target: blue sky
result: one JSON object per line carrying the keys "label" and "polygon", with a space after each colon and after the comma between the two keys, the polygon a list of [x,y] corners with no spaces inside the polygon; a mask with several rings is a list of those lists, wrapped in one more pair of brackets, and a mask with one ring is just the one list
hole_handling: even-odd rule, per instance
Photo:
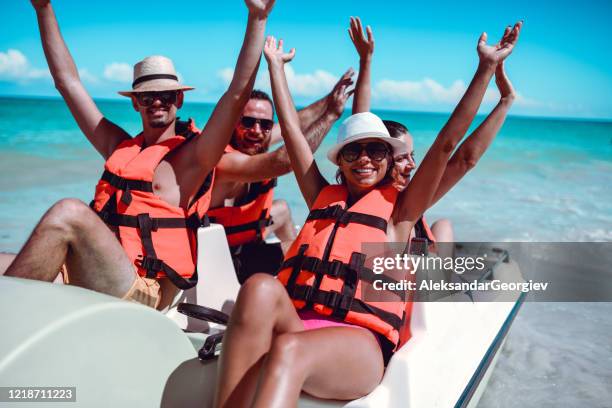
{"label": "blue sky", "polygon": [[[524,18],[525,24],[518,46],[507,62],[508,72],[520,96],[513,108],[513,114],[569,117],[612,118],[612,62],[607,41],[611,38],[612,2],[602,0],[577,3],[566,1],[463,2],[365,1],[296,1],[278,0],[268,24],[268,33],[284,38],[288,46],[297,48],[297,56],[290,66],[290,86],[297,102],[303,104],[323,95],[348,66],[358,67],[358,60],[346,32],[349,16],[358,15],[375,30],[376,48],[373,70],[373,107],[408,110],[450,111],[473,75],[477,62],[475,47],[480,32],[488,31],[490,40],[497,39],[506,25]],[[204,1],[123,1],[87,2],[71,0],[53,2],[65,38],[88,88],[94,97],[119,97],[114,91],[129,87],[130,66],[150,53],[172,57],[183,81],[198,88],[187,96],[189,101],[215,101],[225,89],[241,43],[246,19],[246,8],[241,1],[214,2]],[[0,95],[57,95],[48,76],[33,9],[27,0],[3,1],[3,23],[0,27]],[[258,85],[265,88],[267,71],[263,62]],[[496,95],[492,88],[486,99],[485,110],[495,102]]]}

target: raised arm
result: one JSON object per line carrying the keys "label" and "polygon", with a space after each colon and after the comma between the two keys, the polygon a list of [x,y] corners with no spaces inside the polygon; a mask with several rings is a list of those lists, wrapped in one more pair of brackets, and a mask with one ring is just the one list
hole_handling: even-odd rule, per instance
{"label": "raised arm", "polygon": [[453,155],[450,160],[443,175],[437,190],[430,204],[432,206],[463,178],[467,172],[474,167],[489,147],[504,123],[509,110],[515,98],[515,93],[513,87],[506,74],[504,68],[504,60],[498,64],[495,74],[495,78],[496,84],[500,93],[500,99],[494,109],[468,138],[464,141]]}
{"label": "raised arm", "polygon": [[437,189],[451,154],[467,130],[477,112],[489,82],[495,72],[497,65],[510,54],[517,40],[521,26],[520,22],[514,26],[509,35],[504,34],[501,41],[492,47],[486,44],[486,32],[480,36],[477,49],[480,61],[475,75],[458,105],[453,112],[449,120],[437,137],[407,188],[401,193],[394,217],[395,224],[406,221],[413,223],[420,217],[429,206]]}
{"label": "raised arm", "polygon": [[352,114],[370,111],[371,89],[371,65],[374,48],[374,40],[372,31],[370,26],[367,26],[367,39],[365,36],[360,18],[351,17],[350,22],[350,26],[348,30],[350,37],[360,58],[359,67],[359,73],[355,89],[355,94],[353,100]]}
{"label": "raised arm", "polygon": [[[217,180],[248,182],[260,181],[264,179],[278,177],[288,173],[292,170],[291,162],[288,154],[287,147],[284,145],[273,151],[252,156],[239,152],[225,153],[217,166]],[[351,73],[349,69],[343,76],[336,85],[329,96],[325,111],[304,131],[305,139],[310,149],[314,153],[331,127],[342,114],[345,104],[352,91],[346,89],[352,85]]]}
{"label": "raised arm", "polygon": [[274,37],[268,37],[264,50],[264,54],[268,63],[272,87],[272,91],[285,144],[297,182],[309,208],[311,207],[322,188],[328,184],[321,174],[316,164],[311,150],[300,128],[298,116],[289,91],[284,71],[284,64],[292,59],[296,53],[294,48],[288,54],[283,53],[282,40],[279,41],[278,48]]}
{"label": "raised arm", "polygon": [[32,4],[36,12],[43,48],[55,86],[62,96],[81,130],[93,146],[104,158],[108,158],[118,144],[129,137],[125,131],[116,125],[104,118],[91,97],[87,92],[80,79],[77,68],[63,39],[51,4],[49,0],[32,0]]}
{"label": "raised arm", "polygon": [[[301,130],[308,136],[308,129],[320,121],[321,117],[329,110],[335,107],[329,105],[334,103],[335,94],[338,88],[344,84],[349,79],[352,85],[352,77],[354,74],[353,68],[349,68],[342,76],[334,86],[331,92],[320,99],[300,110],[298,110],[298,115]],[[277,122],[275,124],[272,131],[270,145],[273,145],[282,141],[282,136],[280,126]],[[342,114],[343,110],[341,110],[340,115]]]}
{"label": "raised arm", "polygon": [[225,148],[229,142],[233,129],[252,90],[258,68],[264,41],[264,33],[268,15],[275,0],[245,0],[249,11],[246,31],[243,43],[237,62],[233,77],[228,89],[218,102],[209,120],[196,141],[195,149],[197,162],[204,173],[208,172],[216,166]]}

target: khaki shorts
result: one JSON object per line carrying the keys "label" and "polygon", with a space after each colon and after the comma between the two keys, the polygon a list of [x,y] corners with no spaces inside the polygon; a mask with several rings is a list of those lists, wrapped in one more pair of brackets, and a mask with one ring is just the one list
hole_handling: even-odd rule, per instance
{"label": "khaki shorts", "polygon": [[[145,278],[137,274],[137,269],[134,265],[134,269],[136,273],[136,278],[130,289],[128,291],[122,298],[124,300],[140,303],[153,308],[157,308],[161,300],[161,290],[160,285],[156,279]],[[66,266],[63,264],[60,270],[65,284],[69,284],[70,281]]]}

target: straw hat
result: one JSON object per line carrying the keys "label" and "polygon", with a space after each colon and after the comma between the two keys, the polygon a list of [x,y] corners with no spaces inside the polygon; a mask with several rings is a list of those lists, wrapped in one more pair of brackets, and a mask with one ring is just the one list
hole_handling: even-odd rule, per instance
{"label": "straw hat", "polygon": [[180,84],[172,61],[168,58],[161,56],[149,56],[134,65],[133,81],[132,86],[132,90],[126,91],[120,91],[119,94],[130,97],[133,93],[178,90],[185,91],[195,89],[192,87]]}
{"label": "straw hat", "polygon": [[337,160],[338,154],[343,147],[348,144],[357,141],[370,138],[376,138],[391,145],[394,155],[400,154],[406,147],[405,143],[401,140],[391,137],[382,120],[377,116],[369,112],[365,112],[355,114],[343,121],[338,131],[337,138],[337,143],[328,151],[327,156],[330,161],[337,165]]}

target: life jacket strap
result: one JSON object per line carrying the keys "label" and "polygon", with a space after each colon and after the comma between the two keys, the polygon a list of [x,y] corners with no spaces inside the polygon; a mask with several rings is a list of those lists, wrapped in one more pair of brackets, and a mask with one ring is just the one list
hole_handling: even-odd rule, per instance
{"label": "life jacket strap", "polygon": [[[323,274],[327,276],[344,280],[345,282],[355,273],[358,279],[372,285],[377,279],[384,283],[397,285],[399,282],[389,276],[382,274],[375,274],[372,269],[365,267],[361,262],[345,263],[338,260],[328,261],[324,261],[318,258],[309,256],[294,256],[284,261],[280,269],[293,268],[297,266],[298,270],[304,270],[319,275]],[[405,299],[405,291],[387,291],[396,294],[403,302]],[[353,252],[352,258],[364,254]]]}
{"label": "life jacket strap", "polygon": [[[239,233],[254,230],[256,235],[258,239],[262,239],[263,229],[272,224],[273,224],[272,218],[268,216],[268,212],[265,208],[261,213],[259,218],[256,220],[248,223],[231,226],[224,226],[225,231],[226,235],[238,234]],[[215,217],[210,217],[212,223],[216,221]]]}
{"label": "life jacket strap", "polygon": [[[194,230],[209,223],[207,216],[200,218],[196,213],[194,213],[187,218],[158,218],[148,217],[146,222],[150,223],[150,228],[153,232],[161,228],[186,228]],[[121,214],[108,211],[101,211],[97,213],[103,221],[109,225],[139,228],[144,221],[139,221],[139,217],[143,214],[137,216]],[[146,212],[145,215],[149,216]]]}
{"label": "life jacket strap", "polygon": [[355,223],[364,225],[379,229],[386,233],[387,229],[387,220],[373,215],[344,210],[339,204],[321,209],[312,210],[309,214],[306,221],[309,221],[323,219],[330,219],[337,220],[338,224],[342,225],[346,225],[350,223]]}
{"label": "life jacket strap", "polygon": [[241,206],[249,203],[255,200],[261,195],[265,194],[277,186],[277,179],[275,178],[265,182],[258,182],[250,184],[249,190],[245,196],[241,199],[236,201],[235,206]]}
{"label": "life jacket strap", "polygon": [[172,283],[180,289],[185,290],[192,288],[197,284],[198,280],[197,268],[194,272],[192,276],[188,278],[184,278],[177,272],[162,260],[155,257],[144,256],[146,257],[140,257],[137,261],[137,265],[147,270],[147,278],[155,278],[159,272],[163,272],[169,279]]}
{"label": "life jacket strap", "polygon": [[361,300],[350,296],[346,296],[336,291],[326,291],[318,289],[308,285],[295,285],[294,290],[290,293],[290,297],[295,300],[316,303],[332,309],[332,316],[339,315],[345,315],[350,311],[365,314],[371,314],[376,316],[396,330],[400,329],[403,322],[403,318],[372,305],[368,304]]}
{"label": "life jacket strap", "polygon": [[120,190],[129,190],[149,192],[152,193],[153,189],[152,182],[140,180],[135,180],[127,179],[113,173],[108,170],[105,170],[102,175],[101,179],[107,182],[112,186]]}

